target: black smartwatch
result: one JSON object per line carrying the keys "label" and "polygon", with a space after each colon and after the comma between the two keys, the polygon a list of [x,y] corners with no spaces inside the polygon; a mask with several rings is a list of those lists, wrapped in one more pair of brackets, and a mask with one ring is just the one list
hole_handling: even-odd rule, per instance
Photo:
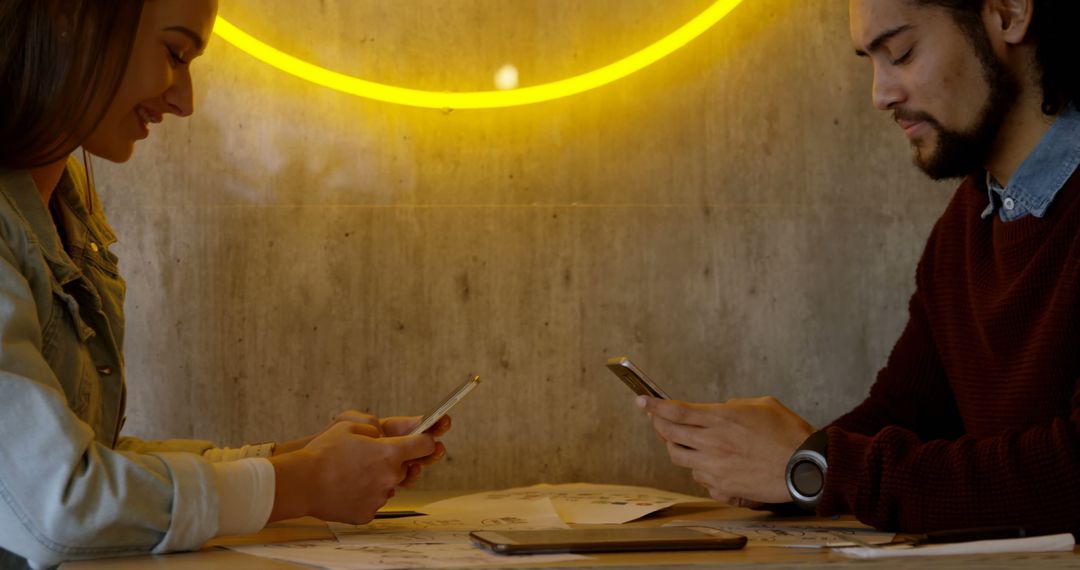
{"label": "black smartwatch", "polygon": [[825,485],[825,479],[827,471],[827,454],[828,434],[822,429],[810,435],[802,444],[791,457],[788,463],[786,473],[786,481],[788,490],[792,498],[797,505],[808,510],[815,510]]}

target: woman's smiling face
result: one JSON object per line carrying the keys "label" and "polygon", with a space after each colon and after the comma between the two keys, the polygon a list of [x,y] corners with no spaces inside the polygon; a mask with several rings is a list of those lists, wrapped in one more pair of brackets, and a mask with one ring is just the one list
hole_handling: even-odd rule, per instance
{"label": "woman's smiling face", "polygon": [[210,37],[217,11],[217,0],[146,0],[126,70],[118,90],[101,122],[85,142],[84,147],[93,154],[115,162],[124,162],[132,156],[135,142],[149,136],[149,124],[159,123],[167,113],[185,117],[194,112],[193,89],[190,68],[192,60],[201,55]]}

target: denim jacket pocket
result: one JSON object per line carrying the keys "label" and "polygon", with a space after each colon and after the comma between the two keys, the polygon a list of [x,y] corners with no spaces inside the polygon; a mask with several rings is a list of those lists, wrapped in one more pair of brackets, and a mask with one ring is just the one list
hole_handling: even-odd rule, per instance
{"label": "denim jacket pocket", "polygon": [[62,289],[59,284],[53,283],[52,313],[42,329],[42,353],[64,391],[69,405],[74,413],[86,422],[93,424],[90,417],[99,397],[97,384],[96,371],[90,362],[89,353],[86,342],[95,332],[80,318],[78,302],[73,297]]}

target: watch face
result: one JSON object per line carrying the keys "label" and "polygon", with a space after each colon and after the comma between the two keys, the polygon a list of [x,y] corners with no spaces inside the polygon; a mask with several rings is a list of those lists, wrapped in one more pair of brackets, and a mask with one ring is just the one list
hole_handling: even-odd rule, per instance
{"label": "watch face", "polygon": [[797,492],[807,497],[812,497],[821,492],[824,484],[824,475],[820,467],[812,461],[804,460],[799,462],[792,468],[791,475],[791,482]]}

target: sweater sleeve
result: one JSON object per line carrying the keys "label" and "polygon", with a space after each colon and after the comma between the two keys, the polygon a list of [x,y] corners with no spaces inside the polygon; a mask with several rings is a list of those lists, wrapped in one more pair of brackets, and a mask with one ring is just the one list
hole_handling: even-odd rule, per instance
{"label": "sweater sleeve", "polygon": [[956,405],[935,349],[919,292],[912,297],[910,321],[865,402],[827,427],[829,471],[818,514],[824,516],[849,512],[865,523],[884,530],[917,532],[966,527],[1014,525],[1053,530],[1074,529],[1080,507],[1080,419],[1080,382],[1071,402],[1071,415],[1023,430],[1006,431],[994,437],[965,436]]}
{"label": "sweater sleeve", "polygon": [[872,436],[889,426],[898,426],[909,430],[924,440],[944,438],[955,439],[964,433],[958,410],[930,330],[928,317],[920,294],[917,290],[909,301],[909,319],[884,368],[880,371],[868,397],[858,406],[828,426],[852,434]]}
{"label": "sweater sleeve", "polygon": [[870,437],[836,428],[829,428],[829,468],[827,481],[818,513],[824,515],[852,511],[860,521],[880,529],[916,532],[979,526],[1014,526],[1063,531],[1075,528],[1080,507],[1080,459],[1078,455],[1080,432],[1077,396],[1073,398],[1071,416],[1024,430],[1012,430],[995,437],[965,436],[953,441],[945,440],[923,441],[912,430],[891,426]]}

